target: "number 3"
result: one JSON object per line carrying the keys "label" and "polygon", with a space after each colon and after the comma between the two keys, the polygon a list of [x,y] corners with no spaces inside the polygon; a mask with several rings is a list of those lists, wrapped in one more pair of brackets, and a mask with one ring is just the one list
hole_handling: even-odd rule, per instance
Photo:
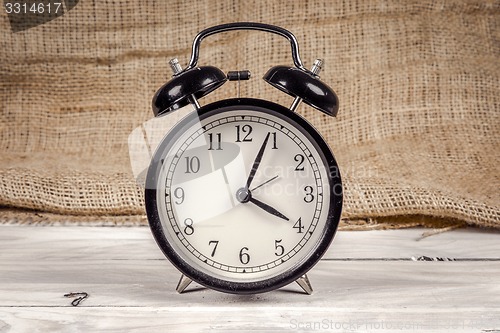
{"label": "number 3", "polygon": [[305,186],[304,191],[305,191],[305,195],[304,200],[306,203],[311,203],[314,199],[313,191],[314,191],[313,187],[311,186]]}

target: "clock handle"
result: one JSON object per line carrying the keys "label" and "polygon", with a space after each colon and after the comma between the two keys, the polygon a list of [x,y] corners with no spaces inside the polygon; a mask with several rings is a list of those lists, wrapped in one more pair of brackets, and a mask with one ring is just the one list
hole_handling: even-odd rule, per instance
{"label": "clock handle", "polygon": [[295,67],[283,66],[274,66],[264,75],[263,79],[276,88],[294,97],[290,110],[295,111],[298,105],[302,101],[311,106],[330,116],[335,116],[338,111],[338,97],[332,89],[319,80],[318,74],[323,62],[318,59],[311,70],[305,68],[300,58],[298,42],[291,32],[283,28],[267,24],[250,22],[237,22],[210,27],[198,33],[193,42],[190,61],[187,67],[182,69],[175,58],[170,62],[171,66],[174,72],[173,78],[158,90],[153,98],[152,106],[155,116],[165,115],[190,103],[194,106],[196,111],[199,107],[197,99],[204,96],[218,88],[227,81],[227,76],[218,68],[211,66],[196,67],[198,60],[201,41],[208,36],[218,33],[236,30],[257,30],[276,34],[286,38],[290,42],[293,62]]}
{"label": "clock handle", "polygon": [[236,30],[254,30],[267,32],[276,34],[286,38],[290,42],[291,46],[292,57],[295,67],[307,73],[314,75],[312,72],[304,67],[299,54],[299,48],[298,43],[294,35],[289,31],[283,28],[276,26],[267,24],[251,22],[239,22],[235,23],[231,23],[214,26],[201,31],[195,38],[193,42],[190,61],[188,66],[180,72],[178,74],[185,72],[195,67],[197,64],[199,56],[199,50],[201,42],[206,37],[219,33]]}

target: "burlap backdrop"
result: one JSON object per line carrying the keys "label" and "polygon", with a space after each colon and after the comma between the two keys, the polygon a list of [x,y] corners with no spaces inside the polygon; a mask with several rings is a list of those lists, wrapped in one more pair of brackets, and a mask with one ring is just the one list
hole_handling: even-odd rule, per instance
{"label": "burlap backdrop", "polygon": [[[127,214],[131,220],[144,218],[143,195],[131,176],[126,139],[132,130],[151,117],[150,101],[154,92],[171,75],[166,60],[175,56],[185,65],[189,57],[192,39],[200,30],[213,25],[234,21],[255,21],[279,25],[292,31],[299,40],[303,60],[310,65],[316,57],[324,57],[326,65],[321,77],[339,94],[341,105],[338,119],[331,119],[303,105],[299,111],[323,133],[338,159],[345,184],[344,219],[369,221],[390,216],[427,216],[450,219],[475,225],[499,227],[499,108],[500,2],[496,1],[292,1],[182,1],[114,1],[82,0],[75,8],[60,18],[23,32],[12,33],[6,15],[0,15],[0,105],[1,109],[0,146],[0,217],[2,221],[17,220],[72,219],[58,214],[69,214],[87,221],[114,221]],[[234,32],[211,37],[202,43],[200,64],[212,64],[224,70],[251,69],[254,79],[242,85],[241,95],[264,98],[288,105],[292,99],[259,80],[271,65],[291,64],[289,44],[278,36],[257,32]],[[224,87],[200,102],[236,96],[236,85],[228,82]]]}

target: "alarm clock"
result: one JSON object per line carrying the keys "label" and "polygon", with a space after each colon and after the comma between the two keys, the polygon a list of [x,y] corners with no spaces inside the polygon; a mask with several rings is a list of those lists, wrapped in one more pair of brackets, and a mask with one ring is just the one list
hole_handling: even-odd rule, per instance
{"label": "alarm clock", "polygon": [[[176,289],[181,294],[192,281],[221,292],[240,294],[252,294],[270,291],[296,281],[308,295],[312,293],[311,284],[306,274],[325,253],[333,239],[339,223],[342,207],[342,185],[337,163],[328,145],[315,128],[295,111],[301,101],[329,116],[336,116],[338,109],[338,99],[334,91],[319,79],[322,61],[316,60],[311,70],[305,69],[300,58],[297,40],[291,32],[280,27],[258,23],[243,22],[219,25],[202,31],[194,38],[190,63],[183,70],[175,58],[169,62],[174,72],[173,78],[159,89],[154,96],[152,106],[155,117],[166,116],[191,103],[194,109],[165,135],[151,159],[146,178],[145,203],[148,220],[153,236],[164,254],[182,274]],[[231,98],[200,106],[198,100],[227,82],[249,80],[250,71],[241,70],[225,73],[213,66],[197,66],[200,45],[202,40],[210,35],[233,30],[256,30],[273,33],[286,38],[290,42],[294,66],[274,66],[262,78],[277,89],[295,98],[290,107],[255,98]]]}

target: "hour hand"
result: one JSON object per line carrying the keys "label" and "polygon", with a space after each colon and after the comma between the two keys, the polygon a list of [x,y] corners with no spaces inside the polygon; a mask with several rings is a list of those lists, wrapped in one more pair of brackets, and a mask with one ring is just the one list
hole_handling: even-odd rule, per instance
{"label": "hour hand", "polygon": [[282,214],[278,211],[272,207],[252,197],[250,197],[249,201],[261,208],[267,212],[271,214],[281,218],[287,221],[289,221],[289,218]]}

